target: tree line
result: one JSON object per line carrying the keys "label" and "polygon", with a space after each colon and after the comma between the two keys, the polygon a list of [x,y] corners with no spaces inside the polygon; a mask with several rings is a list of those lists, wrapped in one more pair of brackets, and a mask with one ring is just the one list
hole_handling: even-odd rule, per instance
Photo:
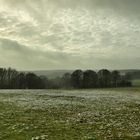
{"label": "tree line", "polygon": [[1,68],[0,69],[0,89],[38,89],[45,88],[44,82],[42,78],[40,77],[39,77],[33,73],[29,73],[19,72],[14,69],[8,68],[9,69]]}
{"label": "tree line", "polygon": [[118,70],[117,72],[116,70],[111,72],[109,70],[105,69],[99,70],[101,71],[96,72],[92,70],[88,70],[84,71],[80,70],[75,70],[72,74],[70,73],[66,73],[61,77],[57,77],[53,79],[49,79],[45,76],[38,76],[35,74],[31,72],[26,73],[24,72],[18,72],[17,70],[10,68],[6,69],[4,68],[0,68],[0,89],[47,89],[66,88],[77,88],[81,89],[88,88],[97,88],[116,87],[127,87],[132,86],[130,79],[125,75],[121,75]]}
{"label": "tree line", "polygon": [[96,74],[96,72],[92,70],[87,70],[83,72],[82,70],[77,70],[72,73],[71,78],[73,87],[78,88],[96,88],[100,87],[98,88],[115,87],[127,87],[132,86],[132,84],[130,80],[127,76],[128,75],[121,75],[119,71],[115,70],[111,72],[110,71],[106,69],[101,69],[103,70],[99,70]]}

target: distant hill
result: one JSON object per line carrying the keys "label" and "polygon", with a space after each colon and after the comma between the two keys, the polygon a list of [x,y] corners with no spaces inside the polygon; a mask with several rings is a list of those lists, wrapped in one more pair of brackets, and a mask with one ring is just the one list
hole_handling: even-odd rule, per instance
{"label": "distant hill", "polygon": [[[39,76],[43,75],[48,77],[49,78],[53,79],[51,78],[61,77],[66,73],[70,73],[70,74],[75,70],[39,70],[35,71],[25,71],[28,72],[32,72]],[[132,75],[133,79],[140,79],[140,70],[136,69],[126,69],[122,70],[117,70],[122,74],[120,75],[124,75],[126,73],[130,73]],[[99,70],[95,70],[96,72]],[[112,71],[111,69],[110,71]]]}
{"label": "distant hill", "polygon": [[39,76],[43,75],[48,77],[49,78],[53,79],[51,78],[61,77],[66,73],[71,73],[75,70],[42,70],[38,71],[31,71],[34,73]]}
{"label": "distant hill", "polygon": [[137,73],[138,72],[139,74],[140,70],[138,69],[126,69],[122,70],[117,70],[120,71],[121,74],[130,73],[135,73],[136,72]]}

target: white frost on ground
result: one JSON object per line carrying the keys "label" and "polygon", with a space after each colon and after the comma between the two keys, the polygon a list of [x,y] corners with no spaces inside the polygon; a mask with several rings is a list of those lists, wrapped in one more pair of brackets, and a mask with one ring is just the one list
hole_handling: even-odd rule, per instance
{"label": "white frost on ground", "polygon": [[0,101],[11,102],[21,106],[24,107],[32,108],[33,107],[40,108],[44,108],[51,105],[51,106],[75,104],[80,104],[80,105],[91,102],[96,103],[100,105],[111,106],[112,108],[121,106],[121,104],[124,104],[130,102],[130,103],[133,102],[137,104],[140,104],[140,93],[128,93],[113,91],[93,90],[69,90],[71,91],[65,90],[1,90],[0,93],[4,93],[0,95]]}
{"label": "white frost on ground", "polygon": [[[85,122],[91,125],[95,125],[99,127],[99,131],[95,133],[100,136],[101,135],[106,136],[107,134],[107,139],[111,138],[113,134],[112,133],[112,129],[114,129],[118,131],[117,136],[120,137],[123,135],[123,130],[127,131],[129,136],[139,137],[140,135],[140,117],[138,116],[140,111],[140,93],[136,92],[121,92],[117,91],[97,90],[1,90],[0,93],[0,102],[6,102],[13,103],[23,108],[24,109],[46,109],[50,107],[54,107],[58,108],[60,107],[64,107],[64,109],[76,109],[77,107],[81,107],[81,109],[76,112],[72,117],[67,118],[68,122]],[[106,139],[105,136],[104,139]],[[83,106],[83,111],[82,109]]]}

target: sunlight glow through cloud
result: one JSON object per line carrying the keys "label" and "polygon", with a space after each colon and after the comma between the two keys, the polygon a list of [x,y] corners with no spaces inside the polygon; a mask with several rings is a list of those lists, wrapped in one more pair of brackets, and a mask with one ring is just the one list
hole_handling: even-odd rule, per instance
{"label": "sunlight glow through cloud", "polygon": [[[74,0],[59,0],[59,2],[56,0],[28,0],[24,1],[18,0],[0,0],[0,66],[11,66],[20,69],[54,69],[95,68],[97,69],[105,67],[113,69],[114,68],[140,68],[140,65],[138,61],[140,50],[140,21],[137,17],[140,15],[134,13],[129,16],[131,6],[130,4],[130,0],[125,0],[126,4],[128,4],[128,9],[125,10],[121,7],[117,7],[121,9],[121,10],[113,8],[113,3],[109,4],[109,0],[106,0],[107,5],[103,6],[103,1],[99,3],[95,0],[90,5],[91,0],[86,1],[82,0],[75,3]],[[122,2],[119,0],[118,5]],[[9,46],[9,51],[6,50]],[[15,55],[12,55],[13,51]]]}

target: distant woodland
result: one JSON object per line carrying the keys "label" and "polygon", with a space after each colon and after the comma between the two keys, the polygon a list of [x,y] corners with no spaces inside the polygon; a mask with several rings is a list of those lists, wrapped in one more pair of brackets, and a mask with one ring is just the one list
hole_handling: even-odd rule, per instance
{"label": "distant woodland", "polygon": [[115,70],[114,71],[110,71],[106,69],[98,70],[100,71],[96,72],[92,70],[88,70],[84,71],[80,70],[75,70],[72,74],[68,73],[65,73],[63,76],[51,79],[49,79],[45,76],[38,76],[35,74],[31,72],[19,72],[16,70],[11,68],[5,69],[7,68],[0,68],[0,89],[51,89],[68,88],[68,89],[72,88],[79,89],[98,88],[118,87],[128,87],[132,86],[131,82],[131,78],[130,74],[121,75],[119,71]]}

